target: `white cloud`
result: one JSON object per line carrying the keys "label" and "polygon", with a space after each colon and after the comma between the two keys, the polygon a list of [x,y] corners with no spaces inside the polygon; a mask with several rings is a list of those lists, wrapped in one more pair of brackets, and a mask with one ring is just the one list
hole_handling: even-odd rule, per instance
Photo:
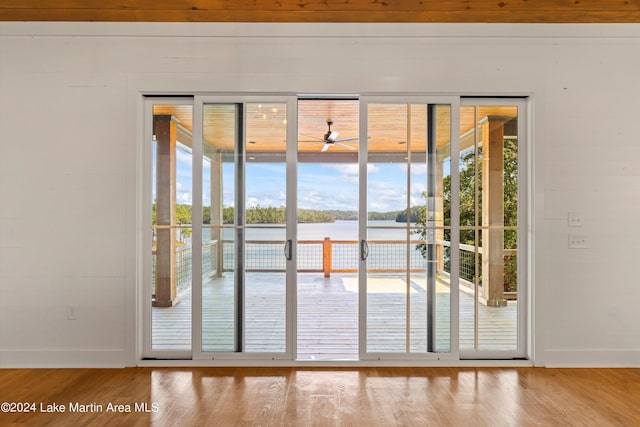
{"label": "white cloud", "polygon": [[190,205],[192,202],[191,193],[189,192],[177,192],[176,196],[177,202],[177,203],[182,204],[186,204]]}
{"label": "white cloud", "polygon": [[192,157],[191,153],[183,151],[184,150],[177,149],[176,152],[176,162],[181,164],[190,168],[192,167]]}
{"label": "white cloud", "polygon": [[352,185],[358,185],[359,181],[359,177],[357,176],[352,176],[344,175],[340,177],[340,179],[341,181]]}
{"label": "white cloud", "polygon": [[389,211],[402,210],[406,208],[407,199],[404,193],[404,188],[385,182],[375,181],[369,183],[368,200],[368,209],[371,211]]}
{"label": "white cloud", "polygon": [[246,202],[248,208],[252,208],[257,206],[264,207],[280,207],[286,205],[286,197],[283,192],[280,192],[272,194],[254,194],[247,196]]}
{"label": "white cloud", "polygon": [[315,191],[308,191],[300,195],[300,201],[303,208],[312,209],[319,209],[313,206],[321,205],[325,203],[327,198],[326,195],[322,195]]}
{"label": "white cloud", "polygon": [[411,166],[411,171],[412,175],[427,175],[427,165],[424,163],[412,163]]}
{"label": "white cloud", "polygon": [[412,182],[411,187],[411,194],[414,194],[421,195],[421,193],[427,190],[427,187],[425,183],[421,182]]}
{"label": "white cloud", "polygon": [[223,206],[226,207],[234,207],[235,201],[233,190],[233,189],[226,187],[223,190]]}
{"label": "white cloud", "polygon": [[255,207],[259,205],[258,199],[254,197],[248,197],[246,202],[247,204],[247,208],[251,208]]}
{"label": "white cloud", "polygon": [[[358,164],[349,163],[347,164],[335,164],[323,165],[323,167],[336,172],[331,174],[331,177],[341,182],[353,185],[359,185],[359,174],[360,170]],[[377,165],[371,163],[367,165],[367,170],[368,174],[375,174],[381,171]]]}
{"label": "white cloud", "polygon": [[337,171],[343,175],[358,175],[359,171],[359,164],[348,163],[346,164],[333,164],[323,165],[323,167]]}

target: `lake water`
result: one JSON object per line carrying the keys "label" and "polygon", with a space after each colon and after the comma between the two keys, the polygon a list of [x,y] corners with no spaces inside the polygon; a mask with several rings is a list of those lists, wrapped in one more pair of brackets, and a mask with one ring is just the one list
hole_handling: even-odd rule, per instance
{"label": "lake water", "polygon": [[[322,242],[326,236],[334,242],[332,264],[334,269],[357,269],[360,249],[358,243],[358,221],[337,221],[333,223],[306,223],[298,224],[298,237],[297,254],[298,268],[304,270],[322,270],[323,254]],[[368,227],[383,227],[381,228],[368,228],[369,253],[368,264],[371,269],[392,269],[401,270],[407,266],[407,255],[411,256],[411,266],[419,268],[425,266],[425,261],[415,248],[407,253],[406,241],[407,235],[406,228],[402,228],[403,224],[392,221],[368,221]],[[286,239],[284,226],[280,224],[268,225],[249,225],[245,232],[245,267],[249,270],[285,270],[285,259],[283,255],[283,243]],[[225,269],[230,270],[234,268],[234,229],[225,229],[223,232]],[[410,240],[418,240],[418,236],[411,234]],[[353,243],[336,243],[335,241],[352,241]],[[207,242],[206,230],[203,241]],[[307,241],[318,242],[311,244]]]}
{"label": "lake water", "polygon": [[[298,236],[298,240],[323,240],[326,236],[333,240],[359,240],[358,231],[358,221],[339,220],[332,223],[303,223],[297,224]],[[368,227],[386,227],[381,229],[374,228],[368,229],[367,240],[400,240],[406,238],[406,229],[401,227],[405,224],[392,221],[368,221]],[[258,224],[248,226],[245,236],[247,240],[285,240],[285,227],[281,224]],[[225,229],[223,235],[225,239],[232,239],[233,233],[233,229]],[[206,234],[206,229],[202,231]],[[412,239],[418,237],[412,236]]]}

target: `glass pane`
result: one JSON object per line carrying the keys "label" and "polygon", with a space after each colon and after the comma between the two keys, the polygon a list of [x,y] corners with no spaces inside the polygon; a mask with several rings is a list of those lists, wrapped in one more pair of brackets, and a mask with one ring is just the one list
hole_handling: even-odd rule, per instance
{"label": "glass pane", "polygon": [[245,317],[244,352],[284,352],[286,348],[286,259],[284,253],[286,234],[286,104],[278,103],[247,103],[246,108],[246,129],[247,135],[245,145],[246,160],[245,171],[245,221],[246,225],[244,251],[245,280],[244,307]]}
{"label": "glass pane", "polygon": [[248,103],[244,105],[246,138],[241,142],[239,138],[243,104],[210,104],[204,106],[204,127],[205,145],[204,154],[203,213],[205,230],[203,234],[203,259],[209,260],[210,272],[206,272],[207,264],[203,264],[203,351],[283,352],[287,349],[285,331],[286,309],[285,263],[284,250],[286,232],[286,103]]}
{"label": "glass pane", "polygon": [[504,263],[505,267],[504,274],[504,284],[505,298],[509,299],[513,299],[517,297],[518,285],[517,262],[517,248],[518,234],[517,230],[505,230],[504,235]]}
{"label": "glass pane", "polygon": [[369,252],[367,263],[367,352],[407,352],[410,338],[408,325],[408,316],[424,317],[424,304],[421,311],[410,312],[414,308],[410,304],[410,299],[417,294],[424,296],[422,289],[407,280],[407,229],[384,228],[380,229],[369,229],[367,236]]}
{"label": "glass pane", "polygon": [[297,354],[299,360],[355,360],[358,356],[358,265],[359,257],[358,234],[358,184],[359,100],[339,99],[314,99],[298,101],[298,138],[297,151],[298,163],[297,250]]}
{"label": "glass pane", "polygon": [[[518,141],[517,136],[505,135],[504,142],[504,184],[504,225],[514,227],[518,225],[518,147]],[[510,126],[515,128],[515,125]]]}
{"label": "glass pane", "polygon": [[419,316],[418,311],[412,312],[411,298],[420,288],[414,289],[408,275],[408,263],[411,215],[409,208],[410,195],[408,190],[409,150],[414,138],[416,146],[422,145],[425,137],[426,121],[422,116],[422,136],[417,136],[417,131],[412,133],[411,123],[420,121],[412,112],[411,104],[370,104],[368,108],[368,124],[367,208],[367,240],[368,246],[366,296],[367,300],[367,324],[366,339],[368,352],[408,352],[411,339],[410,316]]}
{"label": "glass pane", "polygon": [[[476,348],[477,332],[476,326],[478,323],[476,316],[480,314],[480,302],[479,298],[481,291],[481,272],[482,258],[481,249],[475,243],[477,239],[471,238],[465,238],[465,242],[460,244],[458,248],[460,261],[460,278],[459,282],[460,290],[460,298],[459,302],[460,308],[460,349],[465,350]],[[467,235],[467,232],[461,230],[461,243],[463,234]]]}
{"label": "glass pane", "polygon": [[432,352],[449,352],[451,348],[450,342],[451,336],[450,324],[451,320],[450,306],[451,302],[451,297],[449,276],[444,272],[444,251],[446,239],[450,234],[451,216],[451,183],[450,164],[451,150],[450,146],[451,136],[451,107],[447,105],[432,105],[432,116],[434,121],[432,129],[434,133],[432,139],[435,144],[428,152],[427,161],[428,168],[427,185],[428,191],[432,196],[428,197],[427,226],[427,237],[426,242],[432,245],[432,254],[428,256],[427,277],[434,281],[435,287],[435,301],[433,321],[433,330],[434,336]]}
{"label": "glass pane", "polygon": [[238,169],[236,165],[237,153],[241,106],[233,104],[205,104],[203,109],[203,225],[202,318],[202,351],[235,351],[239,349],[237,300],[240,283],[236,275],[236,258],[238,254],[238,248],[242,249],[243,230],[234,226],[239,224],[235,207]]}
{"label": "glass pane", "polygon": [[[517,233],[518,187],[517,106],[474,106],[464,107],[466,119],[461,120],[461,135],[474,135],[474,146],[466,153],[461,153],[461,220],[469,229],[461,231],[461,279],[467,280],[473,301],[473,319],[467,320],[468,312],[465,308],[465,301],[461,300],[461,348],[481,350],[511,350],[517,348]],[[475,169],[473,174],[464,171]],[[473,333],[467,332],[470,326]]]}
{"label": "glass pane", "polygon": [[[480,224],[480,220],[481,208],[480,209],[481,195],[480,191],[481,184],[481,180],[476,180],[476,173],[480,174],[480,165],[482,157],[481,148],[477,142],[477,135],[475,123],[475,107],[471,106],[464,106],[460,107],[461,125],[459,169],[460,185],[460,227],[473,227]],[[461,239],[469,241],[473,239],[473,230],[469,232],[462,232]],[[479,197],[476,201],[476,193]]]}
{"label": "glass pane", "polygon": [[[421,306],[425,307],[425,319],[412,317],[411,324],[412,340],[411,351],[446,352],[450,350],[450,292],[449,275],[445,270],[445,246],[450,224],[450,134],[451,110],[450,106],[431,105],[419,109],[415,106],[411,106],[412,113],[420,112],[423,117],[415,117],[411,120],[413,127],[419,123],[428,124],[428,118],[432,117],[432,125],[420,134],[424,139],[411,139],[411,159],[410,170],[412,217],[412,236],[411,281],[423,290],[424,294],[420,299],[412,300],[412,315]],[[432,323],[433,338],[429,345],[428,324]],[[422,332],[425,336],[419,340],[413,338]],[[427,135],[427,131],[432,132],[430,141]],[[434,306],[429,304],[434,300]],[[432,308],[433,314],[428,313]]]}
{"label": "glass pane", "polygon": [[152,293],[151,346],[152,350],[191,350],[191,313],[192,253],[191,249],[192,157],[191,152],[192,142],[191,137],[192,109],[191,105],[153,105],[152,174]]}
{"label": "glass pane", "polygon": [[369,125],[368,206],[369,210],[368,233],[369,255],[367,262],[367,350],[371,352],[445,352],[450,350],[450,294],[448,276],[444,274],[445,264],[445,234],[450,224],[450,208],[445,201],[446,189],[450,189],[450,160],[451,106],[416,104],[377,105],[369,105]]}
{"label": "glass pane", "polygon": [[411,104],[407,107],[409,136],[407,143],[407,148],[409,152],[409,181],[410,213],[407,218],[408,224],[411,228],[410,233],[409,261],[410,267],[408,276],[412,287],[410,292],[409,317],[410,344],[409,348],[411,352],[429,352],[429,322],[433,322],[429,317],[428,303],[433,297],[428,286],[428,274],[435,266],[434,262],[435,214],[432,193],[436,190],[434,178],[431,174],[436,172],[433,164],[428,161],[433,158],[429,154],[430,145],[428,139],[428,105]]}

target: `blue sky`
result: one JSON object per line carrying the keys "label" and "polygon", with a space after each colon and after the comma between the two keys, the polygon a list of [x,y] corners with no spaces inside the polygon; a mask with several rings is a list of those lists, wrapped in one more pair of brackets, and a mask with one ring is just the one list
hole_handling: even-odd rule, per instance
{"label": "blue sky", "polygon": [[[298,205],[299,209],[336,210],[358,210],[358,164],[312,164],[300,163],[298,167]],[[406,209],[407,200],[405,193],[407,182],[407,166],[396,164],[370,164],[368,168],[368,206],[370,211],[386,212]],[[262,164],[248,164],[246,176],[246,198],[248,207],[257,206],[284,206],[286,202],[285,164]],[[421,194],[426,189],[426,167],[417,167],[415,164],[412,168],[412,180],[410,196],[412,205],[423,204]],[[225,185],[224,204],[230,207],[233,203],[233,186]],[[230,164],[224,171],[224,183],[233,183],[233,168]]]}
{"label": "blue sky", "polygon": [[[314,164],[300,163],[298,167],[298,205],[300,209],[335,210],[358,210],[358,164]],[[406,209],[407,200],[405,193],[407,182],[407,164],[369,164],[368,171],[368,211],[386,212]],[[259,206],[272,206],[277,207],[286,205],[286,176],[285,165],[281,163],[248,163],[246,173],[246,198],[248,207]],[[176,198],[178,204],[191,204],[193,199],[192,194],[192,161],[190,152],[177,149],[176,186]],[[423,204],[421,194],[426,188],[426,166],[414,164],[412,168],[410,199],[412,205]],[[234,206],[234,165],[227,163],[223,167],[224,207]],[[208,178],[210,174],[210,164],[205,160],[203,172],[203,205],[208,206],[210,202],[210,184]],[[444,172],[448,174],[448,166]]]}

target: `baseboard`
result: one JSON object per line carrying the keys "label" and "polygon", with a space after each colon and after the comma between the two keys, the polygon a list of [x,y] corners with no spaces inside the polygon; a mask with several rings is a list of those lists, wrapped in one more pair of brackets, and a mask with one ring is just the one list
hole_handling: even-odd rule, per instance
{"label": "baseboard", "polygon": [[82,349],[70,350],[32,349],[34,350],[0,350],[0,368],[121,368],[126,366],[126,354],[125,350],[86,350]]}
{"label": "baseboard", "polygon": [[552,349],[544,351],[544,366],[548,368],[640,368],[640,349]]}
{"label": "baseboard", "polygon": [[[122,368],[127,366],[127,355],[125,350],[62,350],[37,349],[33,350],[0,350],[0,368]],[[552,349],[544,351],[544,366],[548,368],[640,368],[640,349]],[[202,361],[197,362],[191,361],[143,361],[139,366],[157,365],[166,366],[201,365]],[[459,361],[446,366],[486,366],[486,361]],[[511,366],[504,361],[491,362],[491,365]]]}

